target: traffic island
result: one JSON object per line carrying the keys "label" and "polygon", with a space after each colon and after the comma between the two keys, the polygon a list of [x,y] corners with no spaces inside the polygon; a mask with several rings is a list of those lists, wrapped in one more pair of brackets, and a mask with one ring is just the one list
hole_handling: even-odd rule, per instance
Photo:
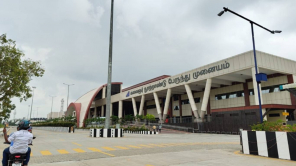
{"label": "traffic island", "polygon": [[90,137],[102,137],[107,138],[111,137],[109,138],[113,137],[117,138],[125,136],[123,134],[123,129],[90,129]]}

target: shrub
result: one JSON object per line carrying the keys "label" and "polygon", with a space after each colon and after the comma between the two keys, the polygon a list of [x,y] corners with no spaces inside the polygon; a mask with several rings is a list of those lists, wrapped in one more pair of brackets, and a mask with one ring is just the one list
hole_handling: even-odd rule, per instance
{"label": "shrub", "polygon": [[71,127],[75,125],[75,123],[73,122],[39,122],[31,124],[31,126],[48,126],[63,127]]}
{"label": "shrub", "polygon": [[135,118],[136,120],[140,120],[139,121],[144,119],[144,115],[141,115],[137,114]]}
{"label": "shrub", "polygon": [[117,124],[119,122],[119,118],[116,116],[112,115],[110,118],[113,124]]}
{"label": "shrub", "polygon": [[129,131],[148,131],[148,129],[144,126],[146,125],[144,125],[140,127],[134,126],[128,126],[127,128],[123,128],[124,130]]}
{"label": "shrub", "polygon": [[296,124],[292,125],[283,125],[284,121],[280,120],[279,120],[275,122],[270,122],[264,121],[263,123],[259,123],[257,124],[251,125],[252,130],[257,131],[279,131],[292,132],[296,132]]}
{"label": "shrub", "polygon": [[155,116],[151,114],[148,114],[143,118],[149,121],[150,122],[154,122],[155,120]]}
{"label": "shrub", "polygon": [[135,119],[136,118],[132,115],[125,115],[123,119],[125,120],[123,121],[134,121]]}

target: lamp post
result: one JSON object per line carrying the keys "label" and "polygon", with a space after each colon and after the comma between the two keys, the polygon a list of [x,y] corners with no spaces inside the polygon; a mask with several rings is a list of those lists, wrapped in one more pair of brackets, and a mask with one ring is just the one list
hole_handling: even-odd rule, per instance
{"label": "lamp post", "polygon": [[38,108],[40,107],[37,107],[37,110],[36,115],[37,113],[36,118],[38,118]]}
{"label": "lamp post", "polygon": [[255,41],[254,34],[253,25],[256,25],[261,28],[273,34],[277,33],[281,33],[283,31],[275,30],[270,30],[247,18],[225,7],[223,7],[224,10],[219,13],[218,16],[222,16],[224,13],[225,12],[229,12],[235,15],[244,19],[249,22],[250,22],[251,26],[252,38],[253,49],[254,57],[255,67],[256,75],[257,88],[258,92],[259,107],[260,115],[260,120],[261,124],[263,122],[262,109],[261,101],[260,90],[260,86],[259,86],[262,80],[259,78],[257,76],[259,76],[257,63],[256,52],[255,45]]}
{"label": "lamp post", "polygon": [[28,110],[27,119],[29,119],[29,117],[30,105],[28,105]]}
{"label": "lamp post", "polygon": [[75,84],[69,84],[63,83],[63,84],[68,86],[68,90],[67,101],[67,105],[66,108],[67,106],[66,110],[68,108],[68,104],[69,94],[69,86],[73,86]]}
{"label": "lamp post", "polygon": [[105,127],[105,129],[109,129],[110,127],[110,114],[111,96],[111,88],[112,70],[112,53],[113,35],[113,18],[114,4],[114,0],[111,0],[111,7],[110,24],[110,29],[109,46],[109,53],[108,70],[108,75],[107,92],[106,109]]}
{"label": "lamp post", "polygon": [[35,88],[37,88],[33,86],[32,88],[33,90],[32,101],[31,106],[30,117],[30,121],[31,119],[32,109],[33,105],[34,91]]}
{"label": "lamp post", "polygon": [[53,98],[57,96],[49,96],[52,97],[52,101],[51,110],[51,120],[52,118],[52,112],[53,102]]}

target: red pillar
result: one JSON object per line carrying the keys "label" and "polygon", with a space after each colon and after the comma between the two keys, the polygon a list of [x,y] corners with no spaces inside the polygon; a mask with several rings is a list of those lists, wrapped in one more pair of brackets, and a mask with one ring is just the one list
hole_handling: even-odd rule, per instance
{"label": "red pillar", "polygon": [[248,83],[246,82],[247,83],[243,83],[244,94],[245,106],[250,106],[249,93],[248,87]]}

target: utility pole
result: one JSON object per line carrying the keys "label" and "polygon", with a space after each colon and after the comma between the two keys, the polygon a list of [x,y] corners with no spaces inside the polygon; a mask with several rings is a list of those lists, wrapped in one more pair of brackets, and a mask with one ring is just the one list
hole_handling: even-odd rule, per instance
{"label": "utility pole", "polygon": [[30,105],[28,105],[28,110],[27,119],[29,119],[29,117]]}
{"label": "utility pole", "polygon": [[36,118],[38,118],[38,108],[40,107],[37,107],[37,114]]}
{"label": "utility pole", "polygon": [[110,30],[109,47],[109,54],[108,71],[108,75],[107,92],[107,96],[106,109],[106,113],[105,118],[106,116],[105,123],[105,129],[109,129],[110,127],[110,114],[111,96],[111,89],[112,71],[112,53],[113,35],[113,18],[114,4],[114,0],[111,0],[111,8],[110,25]]}
{"label": "utility pole", "polygon": [[68,90],[67,101],[67,106],[66,106],[68,109],[68,105],[69,93],[69,86],[72,86],[76,84],[69,84],[63,83],[63,84],[68,86]]}
{"label": "utility pole", "polygon": [[32,101],[31,106],[30,117],[30,121],[31,119],[32,109],[33,105],[34,91],[35,88],[37,88],[33,86],[32,88],[33,90]]}
{"label": "utility pole", "polygon": [[51,110],[51,120],[52,118],[52,112],[53,102],[53,98],[57,96],[49,96],[52,97],[52,101]]}

